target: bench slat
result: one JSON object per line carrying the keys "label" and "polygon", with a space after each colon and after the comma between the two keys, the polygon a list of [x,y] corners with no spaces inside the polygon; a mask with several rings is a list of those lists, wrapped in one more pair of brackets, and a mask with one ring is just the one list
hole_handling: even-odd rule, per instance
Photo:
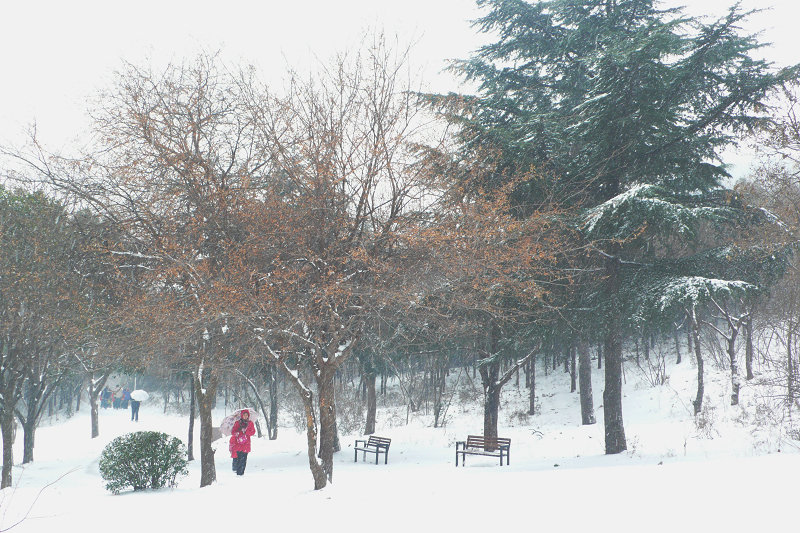
{"label": "bench slat", "polygon": [[507,465],[510,460],[510,449],[511,439],[499,437],[488,437],[477,435],[469,435],[466,441],[460,441],[456,443],[456,466],[458,466],[458,456],[460,453],[463,459],[467,455],[479,455],[499,457],[501,466],[503,465],[503,457],[505,456],[507,460]]}
{"label": "bench slat", "polygon": [[364,452],[364,457],[366,457],[366,452],[375,454],[375,460],[377,465],[379,456],[382,452],[384,454],[385,462],[386,464],[388,461],[388,453],[391,441],[391,439],[377,436],[369,436],[368,440],[357,439],[354,445],[354,460],[357,461],[357,452],[360,451]]}

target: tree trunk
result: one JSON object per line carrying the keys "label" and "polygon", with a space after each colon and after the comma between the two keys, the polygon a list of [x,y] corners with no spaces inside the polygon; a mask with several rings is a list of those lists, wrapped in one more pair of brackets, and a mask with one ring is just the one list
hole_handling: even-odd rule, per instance
{"label": "tree trunk", "polygon": [[753,356],[754,352],[753,343],[753,336],[752,321],[749,317],[744,324],[745,330],[745,356],[746,376],[746,380],[751,380],[754,378],[753,367]]}
{"label": "tree trunk", "polygon": [[788,405],[791,406],[794,401],[794,375],[795,371],[794,369],[792,345],[793,345],[793,326],[790,320],[787,329],[787,389]]}
{"label": "tree trunk", "polygon": [[680,344],[679,339],[678,330],[676,327],[673,331],[674,340],[676,352],[676,364],[680,364],[682,360],[681,355]]}
{"label": "tree trunk", "polygon": [[91,430],[91,438],[97,438],[99,435],[99,417],[98,404],[96,396],[90,394],[89,397],[90,408]]}
{"label": "tree trunk", "polygon": [[[496,359],[479,367],[484,393],[484,437],[497,437],[498,433],[497,427],[498,423],[501,386],[498,381],[500,370],[500,366]],[[488,352],[491,357],[498,353],[499,346],[500,328],[495,322],[492,322],[489,328],[489,341]]]}
{"label": "tree trunk", "polygon": [[577,388],[577,382],[576,359],[576,352],[577,350],[575,345],[571,345],[569,349],[570,363],[570,379],[571,387],[570,392],[572,393],[576,392]]}
{"label": "tree trunk", "polygon": [[270,404],[269,414],[268,435],[269,440],[276,440],[278,435],[278,394],[277,369],[273,366],[269,366],[268,385]]}
{"label": "tree trunk", "polygon": [[[335,415],[335,400],[333,404],[334,405],[333,430],[333,452],[336,453],[341,451],[341,444],[338,431],[338,423],[337,419]],[[334,395],[335,398],[335,392]]]}
{"label": "tree trunk", "polygon": [[307,388],[300,391],[306,417],[307,431],[307,451],[310,468],[314,482],[314,490],[319,490],[323,488],[327,485],[327,478],[325,470],[316,459],[317,435],[317,424],[313,401],[313,393]]}
{"label": "tree trunk", "polygon": [[530,361],[528,364],[523,367],[524,374],[525,378],[524,383],[524,387],[529,389],[531,385],[530,380]]}
{"label": "tree trunk", "polygon": [[485,386],[484,411],[484,436],[494,438],[498,437],[498,424],[501,386],[500,388],[495,381]]}
{"label": "tree trunk", "polygon": [[27,395],[26,412],[15,411],[23,430],[23,465],[34,461],[34,452],[35,434],[39,419],[46,404],[50,404],[49,399],[52,398],[52,394],[56,387],[57,383],[52,383],[49,387],[42,380],[37,383],[29,383]]}
{"label": "tree trunk", "polygon": [[529,363],[529,408],[528,415],[535,415],[535,404],[536,366],[535,364],[536,358],[532,357]]}
{"label": "tree trunk", "polygon": [[21,424],[23,429],[23,464],[31,463],[34,459],[34,449],[36,425],[36,416],[30,417]]}
{"label": "tree trunk", "polygon": [[371,372],[366,374],[364,377],[367,395],[366,400],[367,406],[366,421],[364,433],[366,435],[374,435],[376,423],[376,381],[377,377],[375,373]]}
{"label": "tree trunk", "polygon": [[189,462],[194,460],[193,450],[194,436],[194,426],[196,414],[196,397],[194,383],[194,379],[192,375],[190,375],[190,414],[187,447],[188,453],[187,458]]}
{"label": "tree trunk", "polygon": [[598,370],[602,369],[603,351],[603,346],[604,345],[600,344],[597,347],[597,356],[598,364],[597,366]]}
{"label": "tree trunk", "polygon": [[2,433],[3,453],[2,474],[0,477],[0,490],[12,486],[13,451],[14,431],[14,416],[12,411],[6,408],[0,411],[0,433]]}
{"label": "tree trunk", "polygon": [[738,368],[738,363],[735,351],[735,342],[738,334],[738,330],[733,330],[727,342],[728,344],[727,349],[730,361],[731,379],[731,383],[732,387],[731,392],[731,405],[739,405],[740,378]]}
{"label": "tree trunk", "polygon": [[324,471],[328,481],[332,482],[333,478],[333,455],[335,451],[336,429],[336,421],[334,387],[334,377],[335,371],[328,368],[322,368],[319,373],[318,382],[319,408],[320,424],[319,447],[319,455],[322,465]]}
{"label": "tree trunk", "polygon": [[691,333],[690,340],[690,345],[694,346],[697,365],[697,392],[696,397],[693,403],[695,416],[702,411],[702,405],[704,393],[704,364],[700,344],[699,325],[693,308],[690,313],[690,325],[689,329]]}
{"label": "tree trunk", "polygon": [[603,393],[605,436],[605,454],[611,454],[621,453],[627,449],[622,414],[622,348],[618,330],[607,333],[604,347],[605,359],[605,388]]}
{"label": "tree trunk", "polygon": [[589,346],[585,343],[581,343],[578,348],[579,352],[579,382],[581,411],[582,425],[588,425],[595,424],[596,422],[593,404],[593,398],[591,378],[592,367]]}
{"label": "tree trunk", "polygon": [[80,384],[77,391],[76,398],[75,411],[76,413],[80,411],[80,407],[82,395],[82,391],[83,387],[82,384]]}
{"label": "tree trunk", "polygon": [[87,398],[90,404],[91,434],[91,438],[95,438],[99,436],[99,421],[98,398],[108,379],[112,371],[109,368],[95,384],[94,379],[94,373],[90,372],[88,377]]}
{"label": "tree trunk", "polygon": [[623,422],[622,405],[622,342],[619,309],[616,303],[617,296],[619,292],[619,260],[615,258],[609,258],[606,265],[607,278],[606,295],[612,299],[608,329],[604,341],[605,369],[605,388],[603,393],[604,415],[605,454],[617,454],[627,449]]}
{"label": "tree trunk", "polygon": [[216,481],[216,474],[214,458],[215,451],[212,447],[212,431],[213,427],[212,412],[215,402],[217,387],[217,378],[206,369],[201,380],[195,373],[195,390],[201,427],[200,432],[200,445],[201,473],[200,488],[210,485]]}
{"label": "tree trunk", "polygon": [[440,427],[442,415],[444,410],[446,381],[449,368],[449,357],[440,355],[432,359],[431,372],[431,391],[433,402],[434,426],[436,428]]}
{"label": "tree trunk", "polygon": [[310,468],[314,482],[314,490],[319,490],[323,488],[327,485],[327,478],[325,470],[317,459],[318,427],[314,405],[314,392],[301,381],[297,369],[292,368],[282,361],[275,361],[280,367],[286,377],[296,389],[302,401],[305,416],[307,445],[307,454]]}

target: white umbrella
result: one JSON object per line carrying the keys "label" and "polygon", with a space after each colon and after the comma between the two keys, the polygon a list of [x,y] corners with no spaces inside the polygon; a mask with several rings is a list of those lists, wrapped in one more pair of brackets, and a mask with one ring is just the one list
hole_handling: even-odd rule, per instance
{"label": "white umbrella", "polygon": [[149,395],[146,391],[139,389],[135,390],[130,393],[131,398],[136,401],[142,402],[146,401],[149,397]]}
{"label": "white umbrella", "polygon": [[221,434],[227,436],[231,434],[235,422],[241,418],[242,411],[247,410],[250,415],[250,420],[255,421],[258,417],[258,412],[254,409],[250,408],[238,409],[223,419],[220,424],[220,430]]}
{"label": "white umbrella", "polygon": [[233,414],[232,414],[225,417],[220,424],[220,433],[225,436],[229,436],[236,421],[239,418]]}

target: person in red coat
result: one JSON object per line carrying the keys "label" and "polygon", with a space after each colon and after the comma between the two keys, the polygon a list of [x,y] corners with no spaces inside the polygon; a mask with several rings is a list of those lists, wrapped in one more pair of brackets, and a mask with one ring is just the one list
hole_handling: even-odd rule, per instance
{"label": "person in red coat", "polygon": [[233,461],[232,468],[239,476],[243,475],[246,467],[247,456],[251,449],[251,436],[255,434],[255,426],[251,420],[249,411],[245,409],[241,411],[240,419],[234,423],[230,440],[229,447]]}

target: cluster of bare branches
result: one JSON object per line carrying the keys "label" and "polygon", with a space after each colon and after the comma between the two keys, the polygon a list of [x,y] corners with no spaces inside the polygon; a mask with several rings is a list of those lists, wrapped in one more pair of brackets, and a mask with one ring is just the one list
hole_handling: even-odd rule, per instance
{"label": "cluster of bare branches", "polygon": [[[525,339],[552,285],[565,282],[553,275],[564,236],[552,213],[516,218],[506,191],[463,193],[453,187],[452,167],[443,163],[448,133],[417,95],[405,59],[379,39],[355,56],[340,56],[315,75],[305,78],[293,72],[280,92],[261,84],[253,69],[231,69],[208,55],[156,71],[127,64],[92,113],[95,125],[92,151],[81,157],[64,158],[49,153],[33,139],[29,150],[7,153],[26,169],[13,175],[59,196],[66,205],[80,209],[113,228],[114,238],[105,240],[105,255],[116,289],[108,343],[118,347],[92,350],[82,343],[82,360],[96,394],[108,376],[99,353],[124,354],[130,367],[152,366],[192,375],[201,426],[201,486],[214,482],[211,411],[221,377],[278,368],[299,393],[305,414],[309,464],[316,488],[323,488],[333,477],[333,454],[337,446],[335,376],[354,353],[376,352],[369,339],[395,351],[426,343],[477,354],[485,389],[495,406],[487,412],[487,428],[496,432],[499,388],[536,353]],[[512,350],[499,345],[500,334],[519,338]],[[501,376],[499,358],[510,353],[515,362]],[[457,172],[485,172],[478,159]]]}

